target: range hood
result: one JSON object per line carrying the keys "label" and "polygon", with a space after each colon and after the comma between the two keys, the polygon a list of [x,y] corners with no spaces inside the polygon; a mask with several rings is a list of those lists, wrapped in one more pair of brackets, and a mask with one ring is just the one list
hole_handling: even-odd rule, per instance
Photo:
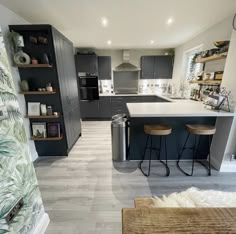
{"label": "range hood", "polygon": [[122,63],[116,67],[115,67],[113,71],[116,72],[128,72],[138,71],[142,70],[138,67],[134,65],[129,62],[130,58],[130,54],[128,50],[124,50],[123,53],[123,63]]}

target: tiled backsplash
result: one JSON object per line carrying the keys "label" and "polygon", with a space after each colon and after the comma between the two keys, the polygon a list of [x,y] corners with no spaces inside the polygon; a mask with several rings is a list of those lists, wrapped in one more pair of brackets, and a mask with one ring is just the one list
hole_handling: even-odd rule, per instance
{"label": "tiled backsplash", "polygon": [[[160,80],[154,79],[140,79],[139,82],[139,93],[158,93],[162,94],[163,93],[167,93],[168,86],[169,84],[172,85],[172,93],[174,93],[175,86],[174,85],[172,82],[172,80],[168,80],[164,79],[163,80],[159,79]],[[99,83],[99,87],[103,94],[104,93],[112,93],[113,89],[113,82],[110,80],[100,80]]]}
{"label": "tiled backsplash", "polygon": [[147,79],[140,79],[139,82],[139,93],[166,93],[167,91],[168,85],[172,83],[171,82],[167,80]]}

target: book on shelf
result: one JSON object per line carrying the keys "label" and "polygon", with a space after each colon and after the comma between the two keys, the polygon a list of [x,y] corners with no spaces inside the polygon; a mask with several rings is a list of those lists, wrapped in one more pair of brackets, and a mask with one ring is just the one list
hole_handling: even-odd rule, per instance
{"label": "book on shelf", "polygon": [[47,133],[48,137],[59,137],[61,136],[60,129],[60,123],[47,123]]}

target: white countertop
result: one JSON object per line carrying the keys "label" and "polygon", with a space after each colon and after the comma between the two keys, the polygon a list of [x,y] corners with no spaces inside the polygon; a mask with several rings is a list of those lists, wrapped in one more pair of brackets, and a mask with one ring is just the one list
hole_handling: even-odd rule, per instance
{"label": "white countertop", "polygon": [[171,102],[149,103],[127,103],[127,107],[129,112],[130,117],[195,117],[199,116],[199,117],[203,116],[208,117],[231,117],[235,116],[235,113],[226,112],[222,111],[218,111],[210,110],[209,108],[205,108],[204,104],[201,102],[194,101],[190,100],[176,100]]}
{"label": "white countertop", "polygon": [[146,93],[130,94],[123,94],[107,93],[99,93],[99,97],[104,97],[108,96],[109,98],[109,96],[113,97],[126,96],[155,96],[163,99],[167,101],[172,102],[173,100],[163,95],[159,94],[153,94],[149,93],[145,94]]}

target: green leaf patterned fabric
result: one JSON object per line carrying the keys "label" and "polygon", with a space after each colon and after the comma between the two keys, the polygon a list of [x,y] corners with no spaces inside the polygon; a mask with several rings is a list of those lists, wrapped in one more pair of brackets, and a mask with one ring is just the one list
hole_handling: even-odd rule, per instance
{"label": "green leaf patterned fabric", "polygon": [[[44,210],[40,193],[33,165],[30,159],[30,152],[27,144],[27,140],[22,117],[20,112],[19,105],[14,87],[13,78],[12,78],[6,52],[2,40],[0,33],[0,106],[4,104],[7,108],[9,118],[0,121],[0,234],[5,233],[18,233],[27,234],[32,233]],[[8,212],[21,197],[23,197],[24,205],[19,214],[15,217],[10,225],[6,224],[5,217]]]}

